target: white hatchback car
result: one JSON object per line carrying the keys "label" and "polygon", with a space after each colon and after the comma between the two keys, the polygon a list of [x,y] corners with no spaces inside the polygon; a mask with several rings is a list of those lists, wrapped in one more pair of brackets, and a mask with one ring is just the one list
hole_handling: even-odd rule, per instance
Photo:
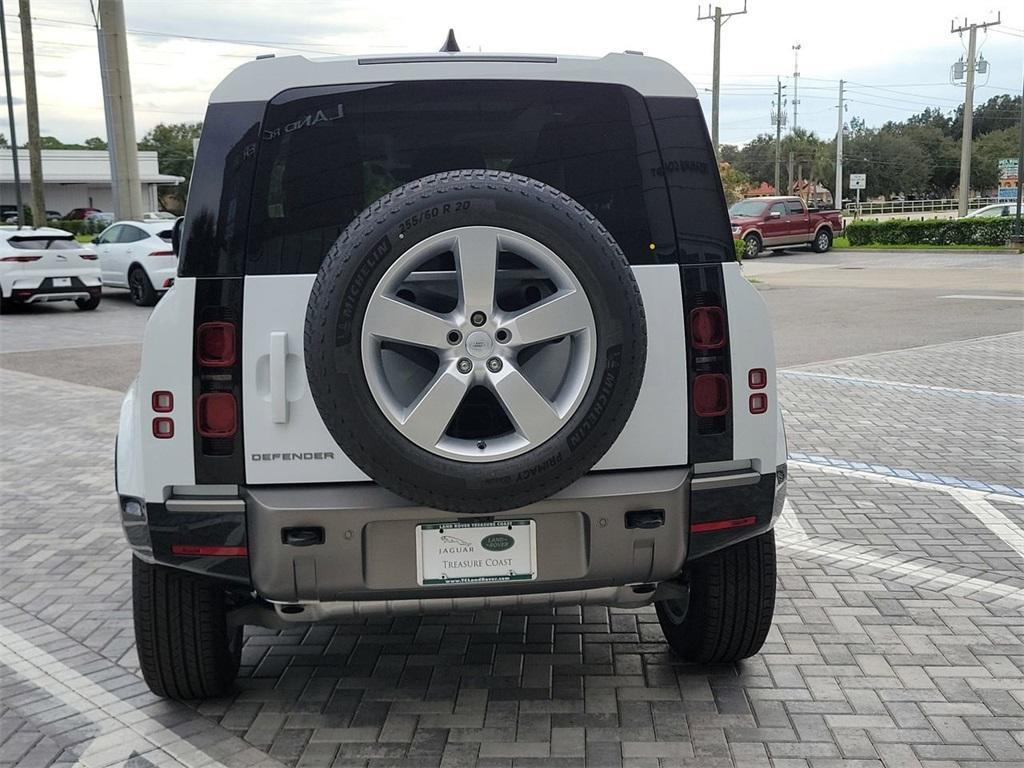
{"label": "white hatchback car", "polygon": [[98,252],[104,285],[128,288],[133,302],[139,306],[152,306],[167,289],[173,284],[177,268],[177,259],[171,247],[173,221],[160,220],[156,221],[124,221],[116,222],[103,231],[93,242]]}
{"label": "white hatchback car", "polygon": [[80,309],[93,310],[100,304],[102,281],[95,250],[79,243],[66,231],[50,228],[19,228],[12,226],[0,227],[0,291],[2,295],[0,309],[7,313],[16,304],[74,300]]}

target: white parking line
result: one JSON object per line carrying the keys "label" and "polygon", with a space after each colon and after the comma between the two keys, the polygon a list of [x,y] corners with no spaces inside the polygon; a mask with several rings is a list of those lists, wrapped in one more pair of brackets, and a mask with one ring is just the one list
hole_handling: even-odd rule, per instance
{"label": "white parking line", "polygon": [[[46,652],[18,633],[0,625],[0,662],[56,699],[76,710],[100,727],[100,732],[78,759],[78,764],[87,768],[99,768],[126,761],[134,752],[156,764],[192,768],[226,768],[224,765],[156,720],[129,706],[120,698]],[[261,754],[260,766],[283,768],[283,764]],[[225,732],[225,738],[237,738]],[[203,718],[196,712],[196,720]]]}
{"label": "white parking line", "polygon": [[991,531],[1024,558],[1024,531],[1012,520],[986,500],[985,495],[961,489],[951,488],[946,491],[964,508],[970,512]]}
{"label": "white parking line", "polygon": [[776,540],[783,548],[807,555],[821,557],[837,562],[848,563],[860,570],[870,570],[872,576],[890,575],[914,586],[962,597],[968,597],[980,593],[1007,600],[1024,605],[1024,590],[978,577],[972,577],[949,572],[933,564],[916,559],[880,554],[868,548],[857,545],[806,537],[794,531],[784,528],[777,531]]}
{"label": "white parking line", "polygon": [[951,346],[955,347],[968,345],[974,343],[991,341],[1003,338],[1024,335],[1020,330],[1003,333],[934,343],[886,350],[818,361],[780,369],[780,371],[793,371],[817,368],[823,366],[847,362],[860,362],[879,357],[885,357],[901,353],[938,349]]}
{"label": "white parking line", "polygon": [[784,503],[782,513],[778,522],[802,536],[806,537],[807,535],[796,514],[796,512],[789,499],[786,499]]}
{"label": "white parking line", "polygon": [[972,514],[993,533],[1024,558],[1024,531],[1018,525],[988,502],[988,498],[1017,504],[1024,504],[1024,499],[1007,495],[953,487],[936,483],[887,475],[859,470],[828,466],[815,463],[790,460],[790,464],[845,476],[945,493],[955,499],[961,506]]}
{"label": "white parking line", "polygon": [[990,396],[1008,399],[1018,399],[1024,402],[1024,395],[986,390],[978,390],[919,384],[889,380],[797,370],[780,371],[781,375],[788,377],[821,379],[863,384],[869,384],[903,389],[940,392],[981,396]]}
{"label": "white parking line", "polygon": [[981,300],[1008,301],[1024,301],[1024,296],[996,295],[966,294],[956,294],[952,295],[947,295],[939,296],[940,299]]}

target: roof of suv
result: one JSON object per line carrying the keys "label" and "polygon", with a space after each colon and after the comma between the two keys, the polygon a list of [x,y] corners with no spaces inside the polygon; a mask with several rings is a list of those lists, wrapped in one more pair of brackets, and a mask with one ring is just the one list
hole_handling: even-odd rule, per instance
{"label": "roof of suv", "polygon": [[346,56],[312,59],[302,56],[261,59],[243,64],[228,75],[211,94],[210,103],[267,101],[286,89],[308,86],[446,79],[545,80],[622,84],[646,96],[697,98],[692,84],[671,65],[659,59],[637,54],[610,53],[602,57],[465,53],[452,53]]}

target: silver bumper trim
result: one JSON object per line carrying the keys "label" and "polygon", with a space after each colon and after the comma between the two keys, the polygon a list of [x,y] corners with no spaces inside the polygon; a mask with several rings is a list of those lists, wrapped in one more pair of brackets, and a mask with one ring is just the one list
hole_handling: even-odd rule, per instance
{"label": "silver bumper trim", "polygon": [[723,474],[703,477],[695,475],[691,481],[691,491],[713,490],[757,484],[761,479],[759,472],[749,471],[735,473]]}
{"label": "silver bumper trim", "polygon": [[390,600],[356,600],[325,602],[273,603],[278,618],[289,623],[315,622],[365,616],[442,614],[480,610],[573,605],[598,605],[628,608],[638,608],[650,604],[654,597],[654,590],[648,589],[638,592],[628,586],[557,592],[487,596]]}

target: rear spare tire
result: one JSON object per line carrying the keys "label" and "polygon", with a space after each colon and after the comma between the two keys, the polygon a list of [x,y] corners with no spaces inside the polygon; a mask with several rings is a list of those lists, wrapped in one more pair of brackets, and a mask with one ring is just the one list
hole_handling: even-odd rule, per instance
{"label": "rear spare tire", "polygon": [[646,357],[646,329],[641,295],[628,263],[614,239],[585,208],[561,192],[527,177],[497,171],[465,170],[432,175],[402,186],[375,202],[349,225],[324,259],[313,287],[306,315],[305,358],[311,392],[327,428],[344,452],[376,482],[419,504],[452,511],[482,513],[520,507],[548,497],[586,473],[610,447],[628,419],[640,388]]}

